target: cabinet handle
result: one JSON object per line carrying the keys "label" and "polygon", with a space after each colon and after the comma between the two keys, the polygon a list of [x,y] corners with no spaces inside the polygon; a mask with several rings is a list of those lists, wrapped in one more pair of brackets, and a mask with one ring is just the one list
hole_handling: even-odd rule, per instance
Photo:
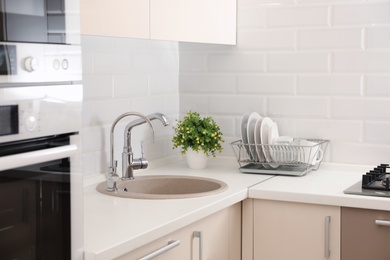
{"label": "cabinet handle", "polygon": [[330,256],[330,228],[331,216],[326,216],[325,219],[325,237],[324,254],[325,258],[329,258]]}
{"label": "cabinet handle", "polygon": [[148,260],[153,259],[153,258],[162,254],[180,245],[180,240],[170,240],[167,245],[145,256],[139,259],[140,260]]}
{"label": "cabinet handle", "polygon": [[202,260],[203,259],[202,254],[202,250],[203,252],[202,247],[202,232],[200,231],[194,231],[193,234],[193,236],[199,238],[199,260]]}
{"label": "cabinet handle", "polygon": [[381,226],[389,226],[390,228],[390,221],[382,220],[375,220],[375,224]]}

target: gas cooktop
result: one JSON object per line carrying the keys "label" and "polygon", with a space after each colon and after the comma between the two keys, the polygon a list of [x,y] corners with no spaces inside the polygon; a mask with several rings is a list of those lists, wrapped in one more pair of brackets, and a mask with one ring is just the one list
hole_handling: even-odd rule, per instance
{"label": "gas cooktop", "polygon": [[364,195],[369,196],[390,197],[390,170],[389,164],[381,164],[376,167],[362,175],[362,180],[355,184],[350,187],[344,191],[345,194]]}

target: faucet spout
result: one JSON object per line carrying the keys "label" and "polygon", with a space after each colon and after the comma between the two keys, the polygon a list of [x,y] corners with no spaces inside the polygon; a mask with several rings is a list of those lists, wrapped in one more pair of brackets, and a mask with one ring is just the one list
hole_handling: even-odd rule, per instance
{"label": "faucet spout", "polygon": [[[169,125],[169,121],[165,115],[160,113],[154,113],[146,116],[146,118],[150,120],[151,121],[156,119],[160,120],[163,125],[165,126]],[[136,126],[146,123],[146,122],[143,118],[139,118],[139,119],[133,121],[127,124],[126,128],[126,132],[131,131],[131,129],[135,127]]]}

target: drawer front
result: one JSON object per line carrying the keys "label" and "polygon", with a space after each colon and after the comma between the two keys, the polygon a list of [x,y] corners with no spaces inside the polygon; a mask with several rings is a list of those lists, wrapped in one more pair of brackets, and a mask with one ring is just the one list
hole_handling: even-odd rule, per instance
{"label": "drawer front", "polygon": [[341,250],[342,260],[365,260],[369,259],[382,260],[386,260],[390,259],[390,211],[384,211],[350,208],[342,208],[341,233],[342,237],[341,242]]}

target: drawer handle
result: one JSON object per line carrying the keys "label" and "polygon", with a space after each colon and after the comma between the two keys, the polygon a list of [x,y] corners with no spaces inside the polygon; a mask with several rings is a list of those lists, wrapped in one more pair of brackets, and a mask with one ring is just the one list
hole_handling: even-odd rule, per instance
{"label": "drawer handle", "polygon": [[153,259],[153,258],[162,254],[180,245],[180,240],[171,240],[173,241],[169,241],[167,245],[145,256],[139,259],[140,260],[148,260]]}
{"label": "drawer handle", "polygon": [[386,226],[390,227],[390,221],[382,220],[375,220],[375,224],[381,226]]}
{"label": "drawer handle", "polygon": [[325,219],[325,237],[324,254],[325,258],[329,258],[330,256],[330,228],[331,216],[326,216]]}
{"label": "drawer handle", "polygon": [[199,260],[202,260],[203,259],[202,254],[202,250],[203,252],[202,247],[202,232],[200,231],[194,231],[193,234],[193,236],[199,238]]}

